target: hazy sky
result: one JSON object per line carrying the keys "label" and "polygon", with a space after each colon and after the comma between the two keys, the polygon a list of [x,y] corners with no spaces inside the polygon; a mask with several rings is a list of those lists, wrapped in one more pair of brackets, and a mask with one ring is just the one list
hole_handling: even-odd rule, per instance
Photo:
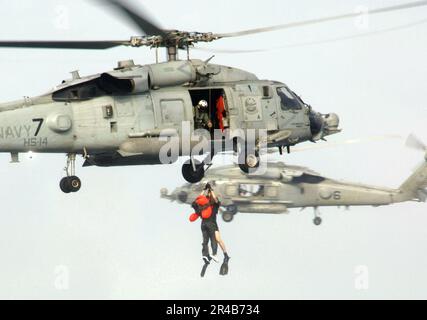
{"label": "hazy sky", "polygon": [[[62,155],[36,155],[31,160],[23,154],[21,164],[9,164],[9,154],[0,155],[2,208],[0,214],[0,298],[156,298],[197,299],[380,298],[427,298],[427,213],[425,204],[407,203],[383,208],[321,209],[325,224],[318,228],[312,224],[313,210],[292,210],[290,215],[276,216],[239,214],[231,224],[219,223],[231,256],[229,277],[220,278],[217,266],[210,268],[205,279],[200,279],[201,257],[201,237],[199,225],[188,223],[189,207],[160,200],[159,191],[162,187],[174,188],[183,184],[180,165],[121,168],[81,168],[82,159],[78,160],[77,173],[84,183],[80,193],[65,195],[58,188],[66,158]],[[285,82],[318,111],[339,113],[344,131],[329,140],[334,141],[385,134],[407,135],[412,132],[427,142],[427,104],[425,97],[427,82],[427,23],[415,27],[358,39],[258,53],[238,55],[218,54],[212,62],[238,67],[255,73],[261,78]],[[386,0],[364,1],[291,1],[275,0],[253,1],[242,0],[192,1],[137,0],[163,27],[189,30],[225,32],[271,25],[349,12],[361,7],[377,7],[407,2]],[[93,1],[0,1],[7,14],[2,14],[0,39],[126,39],[139,32],[120,17],[112,14],[108,7]],[[117,48],[102,52],[0,49],[1,102],[40,94],[69,77],[68,72],[77,69],[84,75],[112,69],[118,61],[131,58],[141,64],[154,62],[154,53],[148,49]],[[296,153],[282,158],[289,163],[309,166],[329,177],[397,188],[424,155],[404,147],[404,140],[392,140]],[[427,19],[427,7],[370,17],[369,25],[359,25],[355,19],[213,43],[210,48],[247,49],[266,48],[352,35],[384,29]],[[369,289],[358,290],[356,285],[359,270],[368,271]],[[193,51],[192,56],[207,59],[211,54]],[[217,163],[230,163],[232,158],[220,158]]]}

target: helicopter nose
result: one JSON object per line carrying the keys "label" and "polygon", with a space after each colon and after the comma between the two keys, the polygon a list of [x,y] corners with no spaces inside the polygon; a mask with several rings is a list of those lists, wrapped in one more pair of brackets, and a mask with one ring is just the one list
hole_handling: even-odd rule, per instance
{"label": "helicopter nose", "polygon": [[337,133],[342,130],[338,128],[339,124],[339,117],[336,113],[322,114],[311,111],[309,115],[311,132],[313,137],[313,140],[316,141],[326,136],[331,135]]}
{"label": "helicopter nose", "polygon": [[324,116],[325,122],[329,130],[334,131],[338,130],[339,123],[340,121],[339,116],[335,113],[331,113]]}

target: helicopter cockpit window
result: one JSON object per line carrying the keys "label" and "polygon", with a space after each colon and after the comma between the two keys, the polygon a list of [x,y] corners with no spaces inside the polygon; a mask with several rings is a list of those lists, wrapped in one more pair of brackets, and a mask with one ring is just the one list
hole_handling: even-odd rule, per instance
{"label": "helicopter cockpit window", "polygon": [[239,187],[239,196],[244,197],[264,196],[264,187],[263,185],[251,184],[240,184]]}
{"label": "helicopter cockpit window", "polygon": [[284,110],[299,110],[302,108],[301,104],[298,99],[294,96],[292,92],[285,87],[279,87],[281,88],[277,88],[277,92],[281,100],[281,109]]}

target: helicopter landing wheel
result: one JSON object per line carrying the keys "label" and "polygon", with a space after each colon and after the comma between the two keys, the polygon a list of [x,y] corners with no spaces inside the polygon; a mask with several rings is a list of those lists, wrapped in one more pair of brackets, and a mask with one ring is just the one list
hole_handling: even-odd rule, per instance
{"label": "helicopter landing wheel", "polygon": [[67,193],[67,194],[71,192],[71,189],[69,183],[69,177],[65,177],[60,180],[60,184],[59,185],[62,192]]}
{"label": "helicopter landing wheel", "polygon": [[228,223],[232,221],[234,217],[234,214],[228,211],[224,211],[222,214],[222,217],[223,221]]}
{"label": "helicopter landing wheel", "polygon": [[[201,163],[197,160],[188,160],[183,164],[182,169],[182,174],[185,180],[190,183],[197,183],[201,181],[204,177],[205,174],[204,165],[205,164]],[[194,162],[194,168],[192,162],[192,161]]]}
{"label": "helicopter landing wheel", "polygon": [[68,154],[67,155],[67,163],[65,168],[64,169],[66,173],[66,177],[62,178],[59,185],[62,192],[67,193],[76,192],[80,190],[81,186],[81,180],[76,176],[75,175],[75,168],[76,154],[70,153]]}
{"label": "helicopter landing wheel", "polygon": [[70,176],[68,182],[70,186],[71,192],[78,192],[80,190],[81,186],[81,180],[76,176]]}
{"label": "helicopter landing wheel", "polygon": [[188,193],[184,191],[182,191],[178,193],[177,197],[179,202],[182,203],[186,203],[188,199]]}
{"label": "helicopter landing wheel", "polygon": [[233,215],[237,213],[238,209],[236,205],[234,204],[230,204],[232,205],[228,205],[226,208],[226,211],[232,213]]}
{"label": "helicopter landing wheel", "polygon": [[61,179],[60,184],[60,189],[65,193],[77,192],[80,190],[81,186],[81,180],[76,176],[71,176],[69,177],[65,177]]}
{"label": "helicopter landing wheel", "polygon": [[318,217],[315,217],[313,221],[314,225],[319,226],[322,224],[322,218]]}
{"label": "helicopter landing wheel", "polygon": [[251,173],[253,172],[259,167],[260,163],[260,158],[256,151],[251,153],[243,154],[242,153],[239,157],[239,166],[241,170],[245,173]]}

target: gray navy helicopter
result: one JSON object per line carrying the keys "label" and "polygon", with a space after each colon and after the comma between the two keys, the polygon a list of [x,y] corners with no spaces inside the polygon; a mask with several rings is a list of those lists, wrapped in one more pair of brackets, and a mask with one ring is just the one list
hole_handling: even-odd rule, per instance
{"label": "gray navy helicopter", "polygon": [[411,135],[407,141],[408,146],[421,150],[425,153],[423,162],[407,180],[397,189],[369,186],[356,183],[343,182],[325,177],[310,169],[298,166],[286,165],[280,162],[268,164],[267,170],[260,175],[242,173],[238,166],[233,165],[211,168],[204,179],[200,183],[185,185],[176,189],[170,194],[167,189],[161,189],[161,197],[178,203],[191,204],[202,191],[207,183],[211,184],[220,200],[222,206],[220,210],[224,221],[231,222],[236,213],[289,214],[288,209],[313,207],[315,217],[313,221],[315,225],[320,225],[322,221],[318,208],[336,206],[340,207],[361,206],[383,206],[403,202],[412,201],[425,202],[427,198],[427,146]]}
{"label": "gray navy helicopter", "polygon": [[[203,178],[213,156],[219,152],[240,149],[239,166],[245,172],[259,165],[259,138],[251,148],[237,148],[243,142],[233,135],[234,130],[266,130],[266,147],[288,148],[304,141],[316,142],[330,135],[340,132],[338,115],[332,113],[324,114],[316,112],[286,85],[277,81],[260,80],[252,73],[230,67],[212,64],[208,61],[190,60],[189,51],[194,44],[227,38],[314,24],[359,16],[354,13],[232,33],[215,34],[162,29],[124,2],[116,0],[106,0],[110,5],[136,25],[145,36],[132,37],[128,40],[74,41],[0,41],[0,47],[102,50],[119,46],[140,47],[147,46],[154,49],[165,48],[167,53],[167,62],[144,65],[137,65],[131,60],[119,62],[114,70],[83,77],[76,71],[72,73],[72,78],[64,81],[45,94],[35,97],[26,97],[22,100],[0,104],[0,152],[10,153],[12,162],[19,162],[19,153],[30,152],[67,154],[66,176],[60,182],[60,189],[66,193],[79,191],[82,182],[75,174],[76,155],[82,155],[85,159],[84,166],[116,166],[162,164],[159,154],[167,142],[163,138],[181,137],[182,143],[189,137],[184,137],[183,122],[189,123],[191,135],[198,129],[195,106],[201,101],[207,102],[211,124],[208,128],[210,143],[216,142],[213,132],[222,126],[226,133],[219,140],[221,148],[213,148],[203,162],[196,160],[190,148],[184,148],[178,141],[179,155],[167,163],[175,162],[180,155],[190,158],[182,167],[183,176],[189,183],[196,183]],[[369,14],[375,14],[423,6],[427,5],[427,0],[371,10]],[[214,106],[221,97],[224,101],[224,108],[221,112],[222,124]],[[187,51],[187,59],[179,61],[177,52],[181,49]],[[221,143],[225,139],[232,142],[228,148]],[[191,148],[198,143],[190,141]]]}

